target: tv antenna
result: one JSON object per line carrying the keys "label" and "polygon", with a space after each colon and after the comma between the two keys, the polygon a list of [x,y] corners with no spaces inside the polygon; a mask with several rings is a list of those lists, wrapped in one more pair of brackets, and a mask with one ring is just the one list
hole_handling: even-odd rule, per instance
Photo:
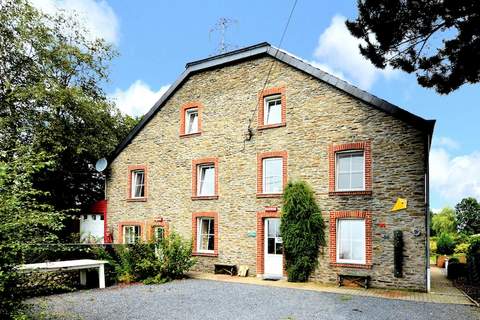
{"label": "tv antenna", "polygon": [[210,29],[209,33],[209,37],[210,39],[212,33],[214,32],[218,32],[220,34],[220,38],[218,46],[217,46],[215,54],[221,54],[231,50],[237,48],[237,46],[229,43],[226,40],[226,35],[225,35],[227,30],[231,25],[239,23],[238,22],[238,21],[234,19],[224,17],[220,17],[222,18],[219,18],[215,25]]}

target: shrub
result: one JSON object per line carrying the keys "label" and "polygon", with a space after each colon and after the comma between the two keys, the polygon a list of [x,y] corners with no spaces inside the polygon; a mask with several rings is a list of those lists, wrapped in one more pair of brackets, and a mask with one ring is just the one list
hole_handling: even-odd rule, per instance
{"label": "shrub", "polygon": [[283,203],[281,223],[281,233],[283,240],[285,255],[286,268],[288,276],[288,281],[297,282],[305,282],[318,263],[319,246],[325,245],[324,230],[324,222],[317,204],[316,204],[313,191],[305,182],[289,182],[286,187],[283,198]]}
{"label": "shrub", "polygon": [[456,279],[460,277],[465,277],[466,275],[466,265],[461,263],[459,263],[458,259],[454,258],[450,258],[449,261],[447,271],[447,278],[452,279]]}
{"label": "shrub", "polygon": [[439,237],[437,241],[437,253],[445,255],[450,255],[454,252],[455,244],[453,237],[450,234],[446,233],[442,233]]}
{"label": "shrub", "polygon": [[433,254],[437,253],[437,242],[431,239],[430,240],[430,250],[431,254]]}
{"label": "shrub", "polygon": [[470,244],[468,243],[459,243],[459,244],[455,246],[454,253],[457,254],[465,254],[469,251],[468,250]]}

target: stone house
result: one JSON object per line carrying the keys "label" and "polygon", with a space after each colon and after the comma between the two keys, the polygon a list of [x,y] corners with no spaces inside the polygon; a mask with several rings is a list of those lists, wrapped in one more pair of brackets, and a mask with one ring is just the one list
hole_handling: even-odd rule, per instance
{"label": "stone house", "polygon": [[[183,73],[111,155],[107,184],[108,212],[107,228],[116,243],[127,243],[161,237],[171,229],[194,241],[194,254],[198,259],[195,270],[213,272],[215,263],[226,263],[249,266],[250,275],[273,277],[283,275],[282,243],[279,230],[282,191],[287,181],[304,180],[312,186],[326,223],[327,247],[321,249],[318,266],[311,279],[322,282],[335,282],[338,274],[361,272],[370,276],[371,286],[427,290],[429,281],[428,236],[428,155],[435,121],[421,118],[355,87],[310,65],[304,61],[266,43],[256,45],[187,64]],[[394,277],[393,230],[403,230],[403,271],[401,277]],[[408,204],[404,210],[391,212],[397,198],[407,198]]]}

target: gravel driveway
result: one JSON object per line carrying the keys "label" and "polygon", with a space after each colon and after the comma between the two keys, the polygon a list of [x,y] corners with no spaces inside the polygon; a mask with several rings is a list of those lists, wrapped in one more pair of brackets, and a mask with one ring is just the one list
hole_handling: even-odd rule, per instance
{"label": "gravel driveway", "polygon": [[162,285],[135,285],[121,288],[113,287],[101,290],[87,290],[35,299],[30,301],[62,318],[71,319],[127,319],[131,320],[168,319],[315,319],[393,319],[397,320],[438,319],[480,319],[480,313],[477,308],[461,305],[424,303],[356,296],[350,296],[293,289],[202,280],[182,280]]}

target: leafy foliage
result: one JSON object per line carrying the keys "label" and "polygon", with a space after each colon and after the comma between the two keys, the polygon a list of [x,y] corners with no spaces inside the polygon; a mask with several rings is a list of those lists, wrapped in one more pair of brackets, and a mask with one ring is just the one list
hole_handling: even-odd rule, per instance
{"label": "leafy foliage", "polygon": [[460,200],[462,201],[455,206],[455,216],[457,223],[457,228],[459,232],[463,232],[467,234],[475,234],[480,233],[480,205],[475,198],[470,197]]}
{"label": "leafy foliage", "polygon": [[[24,147],[10,152],[0,152],[0,319],[9,319],[19,312],[21,308],[22,293],[18,290],[17,285],[20,279],[20,275],[15,268],[18,264],[24,263],[25,257],[33,253],[40,253],[45,250],[45,246],[32,246],[33,243],[45,244],[58,241],[55,233],[62,228],[62,215],[47,203],[48,194],[34,188],[31,181],[32,176],[42,170],[48,170],[51,164],[50,158],[43,153],[34,153]],[[11,157],[8,153],[15,153],[16,157]]]}
{"label": "leafy foliage", "polygon": [[13,150],[19,145],[29,145],[34,151],[49,153],[52,164],[50,172],[39,171],[33,176],[35,188],[50,192],[49,203],[59,210],[75,208],[90,204],[103,196],[102,177],[94,169],[93,165],[98,158],[108,155],[134,124],[136,120],[121,114],[107,98],[100,86],[108,78],[108,63],[116,54],[110,45],[99,39],[92,41],[86,37],[87,32],[74,17],[63,15],[50,16],[39,12],[30,6],[26,0],[2,0],[0,11],[0,150]]}
{"label": "leafy foliage", "polygon": [[468,243],[460,243],[455,246],[454,253],[458,255],[459,254],[466,254],[468,251],[470,244]]}
{"label": "leafy foliage", "polygon": [[433,214],[432,219],[432,229],[435,233],[439,235],[443,233],[452,233],[456,232],[455,211],[451,208],[447,207],[442,209],[439,213]]}
{"label": "leafy foliage", "polygon": [[319,208],[315,200],[313,190],[304,182],[289,182],[284,190],[281,224],[281,233],[283,240],[285,255],[286,268],[288,276],[288,281],[297,282],[305,282],[316,267],[318,263],[319,246],[325,246],[324,227],[324,222]]}
{"label": "leafy foliage", "polygon": [[466,83],[477,83],[480,79],[480,3],[476,1],[444,1],[430,0],[416,1],[394,0],[359,0],[357,4],[359,13],[355,20],[345,22],[352,35],[366,42],[360,48],[361,53],[377,67],[384,68],[388,65],[409,73],[416,72],[418,82],[421,86],[432,88],[442,94],[447,94]]}
{"label": "leafy foliage", "polygon": [[450,255],[454,252],[455,246],[455,242],[453,238],[450,234],[446,233],[442,233],[438,238],[437,243],[437,253],[444,255]]}

